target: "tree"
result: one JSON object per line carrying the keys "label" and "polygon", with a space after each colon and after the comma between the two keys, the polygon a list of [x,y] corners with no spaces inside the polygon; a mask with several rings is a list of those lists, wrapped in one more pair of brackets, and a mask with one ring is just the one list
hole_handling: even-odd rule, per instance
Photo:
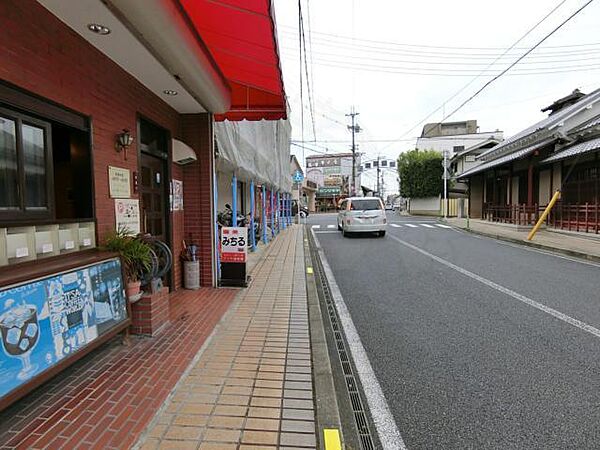
{"label": "tree", "polygon": [[433,150],[420,150],[416,149],[400,154],[397,167],[401,182],[401,196],[411,198],[439,196],[443,189],[443,183],[442,179],[443,171],[442,162],[443,158],[441,154]]}

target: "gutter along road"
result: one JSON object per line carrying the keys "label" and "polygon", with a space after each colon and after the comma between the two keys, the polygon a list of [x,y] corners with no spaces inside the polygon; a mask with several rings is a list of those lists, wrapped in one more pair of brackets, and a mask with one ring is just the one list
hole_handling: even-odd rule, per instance
{"label": "gutter along road", "polygon": [[366,236],[344,238],[330,226],[336,223],[336,215],[313,215],[307,220],[319,241],[406,447],[410,449],[519,448],[597,448],[600,439],[600,266],[531,250],[449,229],[429,219],[389,215],[390,224],[385,239]]}

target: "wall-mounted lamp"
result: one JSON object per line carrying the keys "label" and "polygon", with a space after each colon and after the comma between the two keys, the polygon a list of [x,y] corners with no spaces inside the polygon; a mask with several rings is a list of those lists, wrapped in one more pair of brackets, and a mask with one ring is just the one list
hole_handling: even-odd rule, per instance
{"label": "wall-mounted lamp", "polygon": [[121,133],[117,134],[117,140],[115,145],[117,152],[124,151],[125,160],[127,160],[127,151],[133,142],[133,137],[128,129],[123,129]]}

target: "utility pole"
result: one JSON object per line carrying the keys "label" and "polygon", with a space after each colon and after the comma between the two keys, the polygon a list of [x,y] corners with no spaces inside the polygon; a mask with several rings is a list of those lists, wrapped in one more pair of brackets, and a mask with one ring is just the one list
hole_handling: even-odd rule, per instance
{"label": "utility pole", "polygon": [[359,115],[359,113],[355,112],[353,106],[351,112],[351,113],[344,115],[347,117],[351,117],[351,125],[346,126],[352,133],[352,173],[351,192],[351,196],[356,195],[356,185],[355,187],[356,179],[356,152],[355,137],[355,133],[360,133],[361,129],[359,125],[355,123],[355,116]]}
{"label": "utility pole", "polygon": [[378,155],[377,160],[377,194],[381,199],[380,184],[380,158]]}

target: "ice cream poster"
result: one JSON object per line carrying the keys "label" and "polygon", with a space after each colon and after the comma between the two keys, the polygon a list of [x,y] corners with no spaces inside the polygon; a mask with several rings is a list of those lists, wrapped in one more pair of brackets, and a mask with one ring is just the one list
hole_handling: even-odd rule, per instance
{"label": "ice cream poster", "polygon": [[127,314],[119,261],[115,259],[92,266],[5,289],[0,291],[0,398],[93,341],[106,330],[125,319]]}

